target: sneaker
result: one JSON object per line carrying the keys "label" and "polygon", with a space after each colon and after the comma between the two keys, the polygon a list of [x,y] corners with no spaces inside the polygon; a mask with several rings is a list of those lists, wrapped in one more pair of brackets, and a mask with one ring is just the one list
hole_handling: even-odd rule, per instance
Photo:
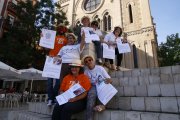
{"label": "sneaker", "polygon": [[100,58],[97,59],[98,64],[102,65],[103,63],[102,59]]}
{"label": "sneaker", "polygon": [[51,106],[53,101],[52,100],[48,100],[47,106]]}

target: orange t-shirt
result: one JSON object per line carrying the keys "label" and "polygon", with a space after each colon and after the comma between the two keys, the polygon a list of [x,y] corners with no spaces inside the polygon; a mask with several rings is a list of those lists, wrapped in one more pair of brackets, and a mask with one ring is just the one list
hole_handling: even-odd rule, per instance
{"label": "orange t-shirt", "polygon": [[53,56],[51,57],[57,56],[57,55],[61,48],[67,44],[67,38],[64,36],[58,36],[60,35],[56,36],[55,41],[54,49],[51,49],[49,53],[49,56]]}
{"label": "orange t-shirt", "polygon": [[76,83],[79,83],[87,92],[91,87],[90,79],[85,74],[81,74],[76,77],[75,77],[71,74],[67,74],[69,75],[65,76],[61,84],[60,91],[66,92],[65,91],[67,90]]}

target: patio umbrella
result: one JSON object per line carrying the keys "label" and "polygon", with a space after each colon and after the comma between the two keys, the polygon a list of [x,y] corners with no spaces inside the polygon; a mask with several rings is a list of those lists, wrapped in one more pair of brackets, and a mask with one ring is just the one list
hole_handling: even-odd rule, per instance
{"label": "patio umbrella", "polygon": [[14,79],[18,78],[18,77],[21,73],[16,69],[0,61],[0,77],[3,78],[7,79],[11,79],[16,78]]}
{"label": "patio umbrella", "polygon": [[30,93],[31,94],[33,82],[35,80],[47,80],[47,78],[42,77],[42,71],[39,70],[34,68],[30,68],[28,69],[22,69],[18,71],[21,73],[21,74],[20,78],[23,79],[27,80],[31,80]]}

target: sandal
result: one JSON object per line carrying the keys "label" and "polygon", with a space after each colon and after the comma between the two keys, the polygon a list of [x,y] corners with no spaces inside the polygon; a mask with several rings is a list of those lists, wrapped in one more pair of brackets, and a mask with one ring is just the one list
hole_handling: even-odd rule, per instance
{"label": "sandal", "polygon": [[105,110],[105,106],[103,105],[98,105],[94,107],[94,110],[98,112],[101,112]]}
{"label": "sandal", "polygon": [[113,64],[111,64],[111,70],[117,70],[115,65]]}
{"label": "sandal", "polygon": [[119,71],[121,70],[119,65],[118,67],[117,65],[116,70]]}
{"label": "sandal", "polygon": [[107,62],[105,62],[104,65],[106,67],[110,69],[111,69],[111,67],[109,63]]}

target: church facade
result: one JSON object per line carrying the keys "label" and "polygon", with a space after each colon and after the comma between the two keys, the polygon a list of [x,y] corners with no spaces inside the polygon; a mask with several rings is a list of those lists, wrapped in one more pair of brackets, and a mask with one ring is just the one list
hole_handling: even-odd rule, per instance
{"label": "church facade", "polygon": [[92,20],[96,20],[99,22],[101,30],[107,32],[105,33],[112,32],[115,26],[119,26],[123,29],[124,35],[127,35],[128,42],[131,44],[131,53],[126,53],[123,58],[122,67],[133,69],[134,68],[147,68],[156,67],[158,66],[157,51],[157,43],[155,27],[153,23],[149,4],[149,0],[58,0],[61,5],[64,12],[66,12],[66,15],[71,26],[81,25],[81,18],[84,16],[89,16],[92,22]]}

